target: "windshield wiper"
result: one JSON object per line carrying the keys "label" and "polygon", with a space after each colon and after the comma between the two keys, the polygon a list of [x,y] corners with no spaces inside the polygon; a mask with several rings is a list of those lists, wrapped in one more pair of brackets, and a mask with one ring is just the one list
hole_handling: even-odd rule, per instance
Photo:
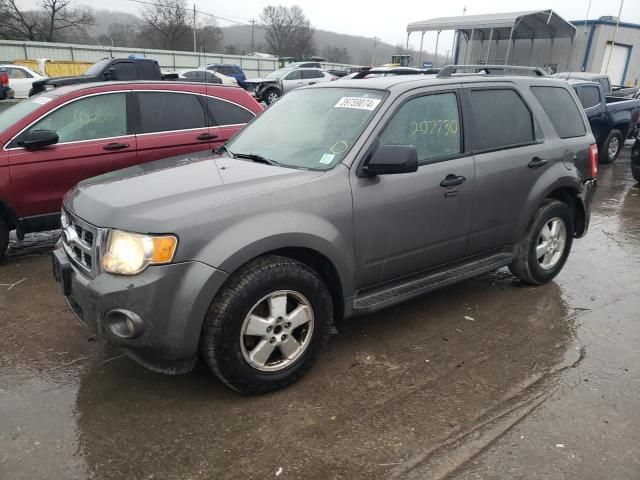
{"label": "windshield wiper", "polygon": [[251,153],[236,153],[232,155],[236,158],[248,159],[260,163],[264,163],[270,165],[276,166],[280,166],[280,163],[270,159],[268,159],[260,155]]}

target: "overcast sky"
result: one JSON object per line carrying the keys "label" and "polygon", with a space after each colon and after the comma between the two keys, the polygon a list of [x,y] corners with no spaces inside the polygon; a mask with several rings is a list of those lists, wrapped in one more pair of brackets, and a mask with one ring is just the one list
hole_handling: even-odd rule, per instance
{"label": "overcast sky", "polygon": [[[406,27],[408,23],[437,17],[462,15],[465,5],[467,15],[553,8],[559,15],[568,20],[585,19],[590,0],[453,0],[425,2],[419,2],[415,0],[395,0],[391,2],[379,2],[368,0],[307,0],[281,1],[257,0],[227,1],[195,0],[196,9],[246,23],[252,18],[259,19],[260,10],[268,5],[300,5],[314,27],[335,32],[381,38],[385,42],[395,44],[399,43],[404,44],[406,40]],[[74,0],[78,3],[90,5],[96,8],[125,11],[136,13],[142,6],[129,0],[111,0],[107,2],[94,0]],[[592,0],[589,16],[592,19],[607,15],[616,16],[620,5],[620,0]],[[621,20],[640,24],[640,0],[625,0]],[[425,35],[425,49],[433,50],[435,33]],[[442,34],[439,50],[444,52],[452,37]],[[18,5],[33,6],[38,0],[18,0]],[[419,48],[419,34],[413,34],[411,44],[414,48]],[[219,26],[231,25],[227,22],[219,21]],[[188,0],[189,5],[193,5],[193,0]],[[385,3],[389,8],[382,8]]]}

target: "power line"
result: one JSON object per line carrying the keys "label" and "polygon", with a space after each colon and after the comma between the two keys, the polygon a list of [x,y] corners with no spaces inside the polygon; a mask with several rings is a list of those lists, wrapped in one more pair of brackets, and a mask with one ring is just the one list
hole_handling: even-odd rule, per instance
{"label": "power line", "polygon": [[[251,24],[228,18],[217,15],[207,12],[195,9],[194,11],[199,14],[211,17],[217,19],[236,24],[249,27],[252,26]],[[162,8],[173,8],[168,5],[164,5],[156,3],[150,1],[140,0],[129,0],[130,2]],[[256,23],[255,28],[267,30],[264,26],[257,24]]]}

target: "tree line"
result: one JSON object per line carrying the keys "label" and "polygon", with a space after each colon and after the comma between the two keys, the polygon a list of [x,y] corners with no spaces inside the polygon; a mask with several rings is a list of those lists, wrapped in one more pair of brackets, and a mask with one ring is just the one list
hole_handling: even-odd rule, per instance
{"label": "tree line", "polygon": [[[223,33],[218,26],[214,16],[188,8],[186,0],[151,0],[143,5],[133,24],[115,22],[108,25],[106,32],[93,36],[92,31],[97,22],[95,12],[87,7],[74,6],[73,0],[39,0],[37,8],[29,10],[21,8],[18,0],[0,0],[0,39],[52,42],[85,43],[98,44],[117,47],[148,48],[183,51],[194,51],[194,25],[195,27],[195,49],[200,52],[222,52],[230,54],[248,54],[247,48],[224,43]],[[279,5],[265,7],[260,14],[260,21],[254,28],[264,30],[265,45],[254,45],[252,49],[283,57],[306,58],[318,54],[333,62],[348,63],[351,59],[345,48],[326,46],[319,52],[314,40],[315,30],[301,8],[297,6],[288,7]]]}

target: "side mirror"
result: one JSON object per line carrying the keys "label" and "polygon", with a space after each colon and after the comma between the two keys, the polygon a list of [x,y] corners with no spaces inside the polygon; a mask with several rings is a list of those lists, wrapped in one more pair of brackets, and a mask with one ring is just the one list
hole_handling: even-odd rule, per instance
{"label": "side mirror", "polygon": [[104,74],[104,76],[105,80],[110,81],[108,80],[116,81],[117,79],[117,72],[115,68],[114,67],[110,67]]}
{"label": "side mirror", "polygon": [[18,143],[18,145],[28,150],[35,150],[55,144],[59,141],[58,135],[55,131],[47,130],[35,130],[25,135]]}
{"label": "side mirror", "polygon": [[376,151],[362,170],[365,176],[371,176],[391,174],[409,173],[417,171],[418,167],[417,149],[411,145],[381,145]]}

